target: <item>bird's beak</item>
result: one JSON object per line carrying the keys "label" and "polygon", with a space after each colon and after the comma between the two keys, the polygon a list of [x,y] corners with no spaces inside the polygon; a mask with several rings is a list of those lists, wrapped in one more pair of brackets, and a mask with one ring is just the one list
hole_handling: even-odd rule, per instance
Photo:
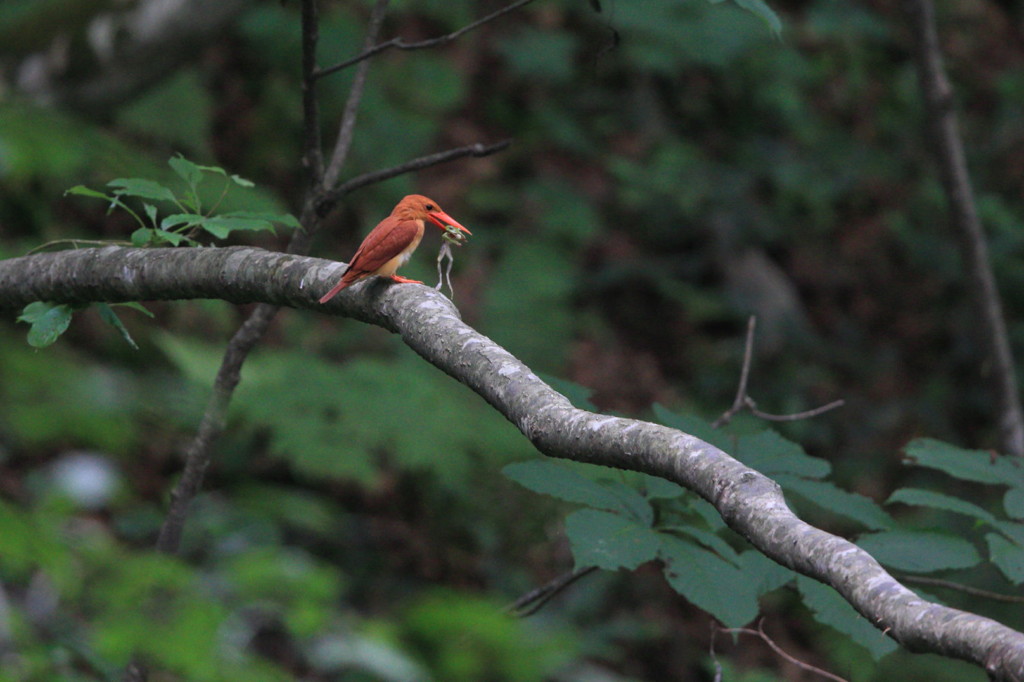
{"label": "bird's beak", "polygon": [[437,210],[439,211],[432,211],[427,213],[428,219],[436,225],[443,231],[449,226],[457,228],[467,234],[472,235],[472,234],[467,228],[463,226],[443,211]]}

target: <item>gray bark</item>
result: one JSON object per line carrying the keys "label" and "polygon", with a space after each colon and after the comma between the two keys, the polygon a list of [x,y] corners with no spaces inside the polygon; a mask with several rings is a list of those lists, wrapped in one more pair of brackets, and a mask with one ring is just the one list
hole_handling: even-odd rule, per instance
{"label": "gray bark", "polygon": [[455,306],[428,286],[394,285],[376,278],[349,288],[323,307],[316,300],[341,276],[342,263],[271,252],[253,248],[145,249],[109,247],[37,255],[0,261],[0,308],[16,309],[36,300],[68,302],[219,298],[238,303],[261,302],[350,317],[394,331],[419,355],[482,396],[546,455],[647,473],[682,484],[714,505],[729,526],[778,563],[832,586],[873,625],[911,651],[935,653],[972,662],[984,668],[993,680],[1024,680],[1024,635],[985,617],[925,601],[894,579],[871,556],[848,541],[806,524],[787,507],[778,485],[709,444],[680,431],[647,422],[598,414],[575,408],[505,349],[462,322]]}

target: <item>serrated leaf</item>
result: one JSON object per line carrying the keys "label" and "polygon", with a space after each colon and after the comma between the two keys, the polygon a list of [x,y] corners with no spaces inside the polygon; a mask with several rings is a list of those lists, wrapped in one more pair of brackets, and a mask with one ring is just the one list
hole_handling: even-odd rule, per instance
{"label": "serrated leaf", "polygon": [[183,179],[190,188],[194,191],[196,187],[202,180],[203,174],[200,166],[190,161],[182,156],[178,155],[169,159],[168,163],[177,175]]}
{"label": "serrated leaf", "polygon": [[160,201],[174,201],[175,196],[170,189],[154,181],[140,178],[119,178],[106,183],[117,190],[116,194]]}
{"label": "serrated leaf", "polygon": [[156,231],[151,228],[142,227],[135,230],[131,235],[130,240],[133,246],[140,247],[147,245],[152,241]]}
{"label": "serrated leaf", "polygon": [[25,307],[22,313],[17,319],[31,325],[27,338],[30,345],[37,348],[42,348],[53,344],[69,327],[74,310],[69,304],[54,304],[43,302],[34,302]]}
{"label": "serrated leaf", "polygon": [[660,532],[670,531],[690,537],[704,547],[714,552],[730,563],[738,567],[740,566],[740,555],[724,538],[709,530],[692,525],[676,525],[668,527],[659,527]]}
{"label": "serrated leaf", "polygon": [[970,568],[981,562],[981,558],[973,544],[960,537],[932,531],[891,530],[862,535],[855,543],[881,563],[891,568],[912,573],[928,573],[941,570]]}
{"label": "serrated leaf", "polygon": [[991,533],[984,536],[988,545],[990,559],[1009,580],[1019,586],[1024,580],[1024,548],[1000,535]]}
{"label": "serrated leaf", "polygon": [[843,490],[828,481],[810,480],[793,476],[780,474],[774,477],[786,492],[795,494],[829,512],[855,521],[872,530],[892,528],[896,522],[873,500],[862,495]]}
{"label": "serrated leaf", "polygon": [[894,491],[885,504],[901,503],[916,506],[922,506],[967,515],[993,524],[997,521],[992,514],[978,506],[955,497],[932,491],[919,489],[905,488]]}
{"label": "serrated leaf", "polygon": [[1012,487],[1006,492],[1003,502],[1004,509],[1009,517],[1016,519],[1024,519],[1024,488],[1018,487]]}
{"label": "serrated leaf", "polygon": [[737,5],[762,20],[776,37],[781,36],[782,23],[777,14],[762,0],[733,0]]}
{"label": "serrated leaf", "polygon": [[832,588],[804,576],[797,576],[797,586],[805,604],[812,612],[816,620],[847,635],[855,642],[869,651],[873,658],[877,660],[897,649],[898,645],[856,612],[853,607]]}
{"label": "serrated leaf", "polygon": [[918,466],[940,470],[956,478],[969,481],[992,484],[1024,485],[1024,470],[1017,466],[1013,458],[994,456],[992,452],[977,450],[967,450],[945,442],[927,438],[921,438],[911,441],[904,449],[907,462]]}
{"label": "serrated leaf", "polygon": [[823,478],[831,472],[831,465],[826,460],[809,456],[799,444],[784,438],[774,431],[764,430],[755,434],[740,436],[734,449],[733,456],[748,466],[772,478],[777,474],[792,474],[805,478]]}
{"label": "serrated leaf", "polygon": [[664,573],[670,585],[690,602],[711,614],[728,627],[741,627],[755,618],[759,612],[758,597],[754,581],[740,570],[717,555],[689,542],[672,537],[664,537],[658,554],[665,563]]}
{"label": "serrated leaf", "polygon": [[577,568],[593,566],[606,570],[633,569],[657,557],[662,536],[648,528],[623,515],[594,509],[581,509],[567,516],[565,521],[566,533],[569,539]]}
{"label": "serrated leaf", "polygon": [[627,488],[614,489],[580,474],[556,462],[540,459],[508,464],[501,471],[506,477],[535,492],[548,495],[570,502],[587,505],[589,507],[628,514],[648,525],[653,521],[653,509],[638,493]]}
{"label": "serrated leaf", "polygon": [[138,350],[139,348],[130,335],[127,329],[119,318],[109,305],[105,303],[97,303],[96,305],[103,320],[118,330],[122,337],[133,349]]}

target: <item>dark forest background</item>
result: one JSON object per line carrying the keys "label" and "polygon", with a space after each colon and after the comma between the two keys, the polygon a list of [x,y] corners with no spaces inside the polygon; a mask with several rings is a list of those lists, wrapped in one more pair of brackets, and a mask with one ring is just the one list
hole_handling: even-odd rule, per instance
{"label": "dark forest background", "polygon": [[[778,429],[832,465],[837,484],[877,500],[928,475],[902,466],[902,446],[922,435],[981,450],[997,446],[995,411],[975,314],[933,157],[905,19],[896,2],[773,1],[784,27],[778,38],[764,20],[730,3],[671,0],[538,0],[438,49],[385,53],[373,59],[345,178],[454,146],[512,138],[507,151],[391,179],[349,195],[319,238],[312,254],[344,260],[403,194],[430,195],[475,235],[457,254],[452,283],[463,318],[566,391],[608,412],[648,418],[655,404],[711,420],[733,403],[749,314],[759,319],[750,391],[764,411],[788,414],[844,398],[843,408]],[[163,680],[711,680],[709,617],[670,590],[656,567],[587,576],[530,619],[508,619],[501,607],[573,567],[561,524],[567,506],[523,489],[499,474],[505,464],[538,456],[524,438],[477,397],[425,363],[385,331],[340,318],[285,311],[248,364],[203,494],[193,508],[180,562],[149,554],[185,444],[196,428],[224,345],[245,311],[221,301],[146,304],[155,319],[127,310],[121,316],[140,349],[134,350],[93,311],[80,315],[57,344],[39,351],[25,343],[26,325],[0,320],[0,680],[114,680],[130,654],[141,650],[163,664]],[[226,195],[223,208],[299,213],[303,188],[299,10],[296,2],[242,1],[225,17],[192,16],[158,57],[127,59],[118,50],[133,3],[86,0],[8,0],[0,5],[0,257],[15,257],[54,239],[127,240],[135,226],[129,215],[64,190],[130,176],[175,182],[166,160],[177,153],[255,181]],[[939,30],[1014,351],[1024,349],[1024,116],[1024,13],[1015,2],[938,2]],[[981,680],[982,672],[935,657],[894,653],[877,662],[843,636],[812,621],[797,600],[781,591],[763,602],[767,630],[793,655],[855,680]],[[488,1],[395,1],[381,35],[416,40],[448,33],[501,6]],[[717,654],[731,681],[810,680],[758,642],[718,636]],[[368,2],[321,2],[320,64],[329,65],[356,54],[365,36]],[[325,140],[332,141],[351,78],[351,68],[319,83]],[[428,234],[404,274],[434,284],[437,234]],[[130,607],[151,597],[153,584],[165,589],[168,606],[156,620]],[[288,230],[235,237],[229,241],[283,250]],[[948,493],[993,506],[993,491],[942,481]],[[844,521],[808,507],[810,521],[842,534]],[[985,586],[993,576],[980,570],[969,579]]]}

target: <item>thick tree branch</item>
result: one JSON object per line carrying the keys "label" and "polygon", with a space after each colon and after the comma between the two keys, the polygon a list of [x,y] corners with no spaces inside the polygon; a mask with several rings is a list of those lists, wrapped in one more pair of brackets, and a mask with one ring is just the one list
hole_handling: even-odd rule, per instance
{"label": "thick tree branch", "polygon": [[220,298],[236,303],[261,302],[347,316],[399,333],[407,345],[429,362],[472,389],[514,424],[543,453],[550,456],[647,473],[680,483],[714,505],[729,526],[778,563],[832,586],[876,627],[913,652],[929,652],[969,661],[983,667],[994,681],[1024,680],[1024,635],[990,619],[926,601],[896,581],[870,555],[848,541],[806,524],[790,511],[777,484],[709,444],[677,430],[642,421],[602,415],[575,408],[509,352],[462,322],[453,304],[429,287],[392,284],[377,278],[353,286],[322,307],[316,300],[337,280],[342,264],[245,247],[193,249],[139,249],[109,247],[33,255],[0,262],[0,309],[17,309],[35,300],[70,302],[202,298]]}
{"label": "thick tree branch", "polygon": [[968,271],[973,299],[981,317],[980,331],[989,356],[983,364],[992,366],[987,372],[996,396],[999,412],[1000,448],[1007,453],[1024,457],[1024,414],[1018,392],[1015,365],[1010,346],[1000,297],[991,267],[985,234],[977,213],[954,106],[952,89],[944,69],[935,20],[934,6],[930,0],[905,0],[904,4],[915,40],[915,55],[919,80],[932,130],[940,175],[950,207],[952,221],[959,238],[963,260]]}

